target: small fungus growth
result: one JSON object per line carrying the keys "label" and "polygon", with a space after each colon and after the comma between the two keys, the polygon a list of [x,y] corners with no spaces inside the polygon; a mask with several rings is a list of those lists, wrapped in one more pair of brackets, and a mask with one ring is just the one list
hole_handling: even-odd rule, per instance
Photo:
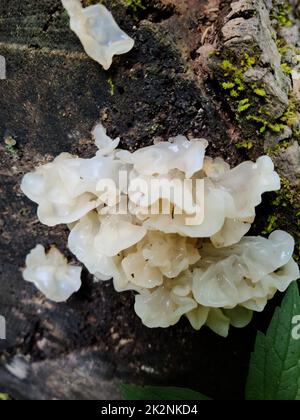
{"label": "small fungus growth", "polygon": [[109,69],[112,63],[113,56],[127,53],[134,47],[134,40],[123,31],[119,27],[111,14],[104,5],[98,4],[83,8],[80,0],[62,0],[63,5],[67,11],[70,17],[70,27],[76,34],[80,40],[87,54],[94,60],[101,64],[105,70]]}
{"label": "small fungus growth", "polygon": [[49,299],[55,302],[64,302],[74,293],[80,289],[81,285],[81,269],[80,267],[69,264],[66,259],[56,247],[52,246],[47,254],[44,248],[42,245],[37,245],[28,255],[26,259],[26,267],[23,273],[24,280],[34,283],[37,288]]}
{"label": "small fungus growth", "polygon": [[[131,152],[118,149],[119,139],[111,140],[100,123],[92,132],[99,151],[90,159],[84,159],[65,153],[23,177],[21,190],[38,205],[38,216],[41,222],[49,226],[66,223],[70,230],[68,246],[71,251],[98,280],[106,281],[112,278],[115,289],[119,292],[130,290],[136,291],[135,311],[147,327],[166,327],[176,324],[184,314],[195,329],[207,326],[220,335],[228,336],[229,326],[243,327],[251,321],[253,311],[261,312],[277,290],[284,291],[299,275],[299,269],[293,258],[294,240],[287,232],[275,231],[268,238],[243,236],[248,232],[255,217],[255,207],[261,203],[263,192],[280,190],[280,179],[269,156],[262,156],[255,162],[245,162],[232,169],[222,158],[214,159],[204,156],[208,141],[201,139],[189,139],[180,136]],[[65,295],[59,293],[59,278],[64,288],[64,277],[60,275],[53,277],[51,269],[44,270],[46,281],[55,282],[50,294],[44,284],[44,277],[39,277],[39,262],[34,266],[35,253],[46,259],[43,249],[39,248],[28,259],[24,277],[34,282],[48,297],[63,301],[80,286],[77,276]],[[167,183],[173,188],[170,194],[164,187]],[[195,217],[200,209],[204,213],[202,218]],[[56,273],[58,264],[54,263],[52,272]],[[185,199],[180,201],[183,190]],[[194,217],[192,224],[186,221]],[[186,188],[181,191],[182,183]]]}

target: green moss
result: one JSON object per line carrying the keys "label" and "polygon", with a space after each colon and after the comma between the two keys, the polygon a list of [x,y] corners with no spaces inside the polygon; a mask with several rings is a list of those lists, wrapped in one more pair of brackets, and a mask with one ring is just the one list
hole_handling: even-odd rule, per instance
{"label": "green moss", "polygon": [[256,62],[256,58],[253,56],[251,56],[247,53],[246,52],[244,60],[241,61],[241,64],[242,66],[247,68],[248,69],[254,66]]}
{"label": "green moss", "polygon": [[300,211],[299,206],[298,195],[297,190],[293,187],[288,179],[282,176],[281,179],[281,189],[275,193],[275,196],[271,203],[273,209],[272,213],[268,218],[267,225],[263,233],[269,233],[273,230],[281,227],[281,220],[283,220],[285,225],[287,220],[289,220],[289,226],[288,231],[294,236],[295,240],[295,257],[298,262],[300,259],[300,237],[299,233],[300,221]]}
{"label": "green moss", "polygon": [[267,125],[267,126],[272,132],[277,133],[281,132],[282,131],[286,128],[286,125],[281,123],[274,123],[274,124],[269,122]]}
{"label": "green moss", "polygon": [[18,153],[17,149],[15,147],[11,146],[5,145],[5,150],[8,154],[15,155]]}
{"label": "green moss", "polygon": [[276,229],[277,229],[278,225],[277,224],[277,216],[273,214],[271,215],[269,215],[267,220],[267,224],[262,233],[268,235]]}
{"label": "green moss", "polygon": [[66,26],[69,25],[70,18],[68,12],[64,9],[61,15],[61,19],[62,23],[66,25]]}
{"label": "green moss", "polygon": [[296,195],[296,191],[292,188],[288,179],[284,177],[281,177],[281,190],[276,193],[276,197],[273,201],[272,204],[277,207],[284,207],[293,206],[295,203]]}
{"label": "green moss", "polygon": [[[287,109],[282,116],[276,119],[270,112],[270,99],[268,93],[263,83],[248,83],[244,78],[245,73],[259,62],[260,58],[260,53],[254,51],[245,53],[242,58],[238,60],[236,54],[232,55],[229,51],[219,51],[215,54],[219,59],[219,69],[217,73],[221,88],[224,92],[225,97],[228,101],[231,108],[235,115],[236,120],[240,126],[246,138],[250,138],[257,133],[260,133],[262,138],[267,132],[279,133],[289,127],[293,130],[293,139],[300,139],[300,129],[296,127],[296,123],[299,119],[297,108],[299,109],[299,104],[295,104],[295,100],[291,97]],[[282,39],[275,40],[278,50],[282,55],[281,71],[286,74],[291,74],[292,70],[288,62],[285,62],[284,53],[290,57],[291,51],[294,58],[299,53],[294,46],[288,44]],[[285,3],[274,8],[272,16],[282,25],[288,25],[292,12],[290,4],[287,0]]]}
{"label": "green moss", "polygon": [[[294,138],[300,139],[300,129],[296,128],[296,123],[298,120],[297,106],[299,109],[299,104],[291,97],[289,103],[288,108],[280,118],[276,119],[270,114],[269,109],[270,105],[267,91],[262,83],[247,83],[244,79],[244,74],[257,63],[258,57],[252,56],[248,53],[244,54],[243,58],[237,63],[230,59],[228,55],[224,59],[224,53],[219,52],[220,56],[218,77],[220,82],[220,86],[224,93],[235,115],[236,120],[242,128],[245,137],[251,138],[257,132],[264,136],[267,132],[280,133],[288,127],[292,128]],[[291,69],[286,63],[282,63],[281,68],[283,72],[290,73]],[[288,49],[282,42],[276,44],[282,48]]]}
{"label": "green moss", "polygon": [[248,121],[252,121],[258,124],[259,125],[259,129],[260,133],[264,133],[267,129],[269,123],[268,122],[266,119],[260,116],[252,114],[251,114],[246,117],[247,122]]}
{"label": "green moss", "polygon": [[239,92],[237,90],[233,89],[230,91],[230,96],[234,98],[237,98],[239,96]]}
{"label": "green moss", "polygon": [[294,127],[293,132],[293,138],[296,140],[300,141],[300,129],[295,129]]}
{"label": "green moss", "polygon": [[[295,203],[296,195],[296,191],[292,188],[288,179],[282,176],[281,179],[281,189],[275,193],[275,197],[271,203],[273,207],[275,207],[276,213],[278,208],[282,208],[293,207]],[[268,225],[265,231],[267,233],[272,230],[277,226],[275,226],[277,219],[277,215],[273,214],[268,217]]]}
{"label": "green moss", "polygon": [[17,147],[17,143],[15,139],[13,137],[9,136],[7,137],[6,137],[4,141],[5,145],[5,151],[10,154],[14,154],[13,155],[18,153]]}
{"label": "green moss", "polygon": [[[266,227],[262,231],[263,234],[268,234],[279,228],[287,229],[295,238],[295,250],[294,257],[298,262],[300,259],[300,237],[299,233],[300,221],[300,211],[297,190],[293,187],[288,179],[282,176],[281,179],[281,189],[273,194],[274,197],[270,203],[272,210],[267,219]],[[288,230],[286,225],[288,220]]]}
{"label": "green moss", "polygon": [[234,81],[237,87],[237,90],[242,91],[246,90],[245,89],[245,84],[241,78],[240,77],[236,77],[235,76]]}
{"label": "green moss", "polygon": [[292,96],[290,96],[288,108],[280,119],[280,120],[288,126],[291,127],[298,121],[297,109],[299,108],[299,105],[295,98]]}
{"label": "green moss", "polygon": [[278,26],[283,27],[291,27],[293,24],[293,18],[291,15],[292,10],[292,6],[290,5],[289,1],[286,0],[284,3],[275,7],[271,13],[271,18],[275,19],[277,22]]}
{"label": "green moss", "polygon": [[263,97],[267,96],[266,95],[266,91],[264,89],[256,87],[257,86],[253,86],[253,92],[257,95]]}
{"label": "green moss", "polygon": [[115,92],[115,86],[113,82],[112,77],[110,77],[107,81],[108,84],[110,89],[110,95],[113,96]]}
{"label": "green moss", "polygon": [[280,67],[283,72],[287,74],[291,74],[292,73],[292,69],[288,64],[284,62],[284,63],[281,64]]}
{"label": "green moss", "polygon": [[280,26],[283,26],[290,27],[294,24],[293,23],[290,19],[287,18],[285,14],[280,14],[277,16],[277,20]]}
{"label": "green moss", "polygon": [[300,54],[300,49],[291,44],[289,44],[282,38],[278,38],[276,41],[276,45],[279,53],[283,56],[285,56],[287,53],[292,54],[295,56]]}
{"label": "green moss", "polygon": [[[244,77],[245,72],[254,66],[259,58],[250,55],[246,53],[241,61],[237,65],[230,61],[228,57],[222,60],[220,64],[221,76],[223,79],[220,84],[226,95],[229,95],[230,99],[230,104],[235,113],[236,119],[240,124],[245,125],[245,121],[253,122],[258,125],[257,129],[260,133],[264,133],[268,129],[277,132],[281,130],[282,126],[278,124],[274,124],[268,116],[265,110],[265,101],[262,102],[267,95],[267,94],[262,84],[254,83],[250,84],[245,82]],[[255,114],[246,115],[246,118],[241,119],[240,114],[245,113],[250,108],[259,109],[259,113]]]}
{"label": "green moss", "polygon": [[235,84],[231,82],[223,82],[222,84],[222,88],[226,90],[231,89],[235,87]]}
{"label": "green moss", "polygon": [[276,155],[282,151],[283,150],[287,148],[292,145],[293,140],[285,140],[267,149],[267,155],[271,156],[271,157]]}
{"label": "green moss", "polygon": [[234,65],[229,59],[225,59],[221,62],[220,67],[223,76],[225,80],[221,84],[222,90],[229,91],[229,95],[233,98],[238,98],[242,92],[246,90],[246,85],[243,78],[243,74],[251,67],[252,67],[256,60],[254,57],[250,57],[248,53],[244,57],[238,65]]}
{"label": "green moss", "polygon": [[243,77],[243,73],[245,72],[252,67],[256,63],[256,59],[255,57],[251,57],[248,53],[245,53],[244,57],[237,66],[234,64],[227,58],[222,61],[220,66],[224,73],[225,77],[229,76],[233,76],[237,83],[242,83]]}
{"label": "green moss", "polygon": [[[276,195],[271,204],[274,208],[275,214],[284,214],[285,211],[288,211],[295,208],[296,203],[297,193],[295,189],[291,185],[288,179],[284,177],[281,177],[281,187],[280,191],[276,192]],[[270,232],[278,227],[276,221],[277,223],[278,216],[273,214],[269,216],[268,220],[268,224],[265,230],[266,234]],[[296,211],[295,218],[295,223],[297,226],[297,230],[300,225],[300,211]],[[299,251],[300,247],[299,238],[295,238],[297,239],[297,247]],[[298,257],[299,253],[298,251]]]}
{"label": "green moss", "polygon": [[251,107],[251,104],[248,98],[246,98],[241,100],[240,100],[238,104],[237,111],[239,113],[241,113],[245,111],[250,107]]}
{"label": "green moss", "polygon": [[123,0],[123,4],[124,3],[126,7],[130,8],[133,12],[135,15],[138,11],[146,9],[145,8],[145,7],[142,0]]}
{"label": "green moss", "polygon": [[158,123],[154,123],[153,126],[152,124],[148,130],[151,135],[157,134],[156,133],[160,130],[164,128],[163,127],[162,125]]}
{"label": "green moss", "polygon": [[298,139],[296,131],[293,126],[298,120],[297,109],[298,105],[294,98],[291,95],[289,102],[288,108],[286,110],[283,115],[274,122],[270,122],[263,114],[267,114],[262,106],[258,111],[260,115],[253,114],[247,115],[246,120],[255,122],[259,127],[260,133],[264,133],[268,130],[275,133],[279,133],[288,127],[292,128],[294,137]]}
{"label": "green moss", "polygon": [[232,73],[236,72],[238,70],[228,59],[224,59],[221,64],[221,69],[226,72],[224,75],[225,77]]}
{"label": "green moss", "polygon": [[239,143],[238,143],[235,145],[237,149],[244,149],[248,150],[252,149],[254,145],[252,141],[244,141]]}
{"label": "green moss", "polygon": [[86,7],[100,3],[102,2],[98,0],[84,0],[83,5]]}

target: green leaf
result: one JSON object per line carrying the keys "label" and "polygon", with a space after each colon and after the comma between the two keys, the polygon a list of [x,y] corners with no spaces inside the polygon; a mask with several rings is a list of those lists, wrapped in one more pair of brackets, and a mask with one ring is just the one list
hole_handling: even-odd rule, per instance
{"label": "green leaf", "polygon": [[209,400],[209,398],[195,391],[189,389],[176,387],[160,387],[144,386],[146,387],[125,384],[121,385],[121,394],[125,400],[189,400]]}
{"label": "green leaf", "polygon": [[4,393],[0,393],[0,401],[5,400],[9,400],[10,399],[8,394]]}
{"label": "green leaf", "polygon": [[281,307],[276,309],[269,328],[266,335],[259,332],[256,340],[255,349],[251,357],[249,374],[246,389],[246,400],[300,400],[300,338],[295,339],[295,326],[293,323],[293,318],[300,315],[300,297],[297,282],[294,282],[289,288],[282,302]]}

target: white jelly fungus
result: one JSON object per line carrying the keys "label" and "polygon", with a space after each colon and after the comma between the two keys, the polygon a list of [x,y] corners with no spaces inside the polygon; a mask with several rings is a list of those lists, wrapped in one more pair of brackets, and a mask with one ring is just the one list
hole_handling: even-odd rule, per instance
{"label": "white jelly fungus", "polygon": [[57,248],[51,247],[48,253],[46,253],[44,247],[41,245],[37,245],[28,255],[26,259],[26,267],[23,272],[23,276],[25,280],[32,283],[49,299],[55,302],[62,302],[67,300],[72,294],[80,289],[81,285],[81,269],[80,267],[69,264],[66,259]]}
{"label": "white jelly fungus", "polygon": [[[64,153],[49,163],[24,176],[21,186],[24,193],[38,205],[38,216],[41,222],[50,226],[66,223],[70,230],[68,245],[72,252],[98,280],[108,280],[112,278],[116,291],[135,290],[135,311],[147,327],[166,327],[176,324],[184,314],[196,330],[205,325],[222,336],[227,336],[230,325],[242,328],[251,321],[253,311],[261,311],[278,290],[283,292],[299,275],[299,268],[292,258],[295,240],[284,231],[273,232],[268,238],[243,236],[248,232],[255,217],[255,208],[261,201],[263,192],[280,190],[280,179],[269,156],[262,156],[255,162],[245,162],[232,169],[222,158],[211,159],[205,156],[207,141],[179,136],[133,152],[117,149],[120,139],[111,140],[104,129],[100,123],[92,132],[98,149],[95,156],[89,159],[83,159]],[[28,268],[23,273],[49,297],[49,287],[37,276],[39,272],[32,262],[36,252],[46,259],[43,249],[39,248],[28,256]],[[64,286],[64,276],[52,276],[51,268],[47,268],[45,276],[51,286],[50,293],[57,300],[65,300],[57,290],[60,280]],[[204,218],[199,223],[187,224],[187,217],[197,208],[204,209]],[[174,187],[172,194],[157,186],[153,189],[154,181],[163,181]],[[180,201],[180,185],[174,181],[190,182],[184,191],[186,200]],[[75,290],[79,284],[74,274]],[[73,292],[70,285],[66,298]],[[202,195],[196,192],[202,188]]]}
{"label": "white jelly fungus", "polygon": [[[251,319],[253,311],[262,311],[268,300],[272,298],[277,290],[284,291],[290,283],[299,277],[299,268],[292,258],[294,246],[293,238],[284,231],[274,231],[268,239],[260,237],[246,237],[239,243],[231,247],[217,249],[209,242],[203,242],[199,250],[200,257],[197,261],[175,278],[169,279],[165,277],[158,288],[150,290],[144,288],[136,297],[135,310],[146,326],[153,327],[165,327],[175,324],[183,314],[187,316],[194,328],[198,329],[205,324],[221,335],[227,335],[230,324],[239,327],[245,326]],[[217,325],[222,319],[223,334],[214,321],[215,318]]]}
{"label": "white jelly fungus", "polygon": [[63,5],[67,11],[70,17],[70,27],[76,34],[80,40],[87,54],[94,60],[101,64],[105,70],[109,69],[112,63],[113,56],[126,53],[132,49],[134,45],[134,41],[123,31],[119,27],[111,14],[104,5],[98,4],[83,8],[80,0],[62,0]]}

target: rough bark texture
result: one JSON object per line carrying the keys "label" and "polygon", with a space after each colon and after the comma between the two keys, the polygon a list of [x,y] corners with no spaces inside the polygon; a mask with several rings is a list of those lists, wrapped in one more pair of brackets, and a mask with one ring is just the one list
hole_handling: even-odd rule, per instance
{"label": "rough bark texture", "polygon": [[[66,248],[67,230],[61,227],[48,228],[37,222],[35,206],[21,194],[19,186],[22,175],[64,151],[90,156],[94,150],[90,133],[94,124],[100,120],[105,124],[110,135],[123,137],[121,147],[133,150],[152,143],[156,137],[166,139],[172,135],[183,134],[205,137],[209,140],[209,155],[221,155],[232,165],[270,150],[287,187],[281,196],[266,195],[253,231],[259,234],[272,228],[272,215],[277,225],[298,236],[299,217],[297,209],[299,188],[300,156],[297,135],[299,131],[297,110],[293,122],[275,132],[268,127],[263,134],[256,122],[237,115],[238,100],[222,90],[225,75],[221,66],[225,59],[239,66],[246,52],[250,57],[255,56],[255,64],[248,66],[245,91],[254,97],[254,105],[261,100],[249,87],[258,81],[266,93],[264,115],[273,126],[289,106],[289,92],[300,94],[280,65],[282,59],[276,38],[285,39],[285,43],[297,48],[297,5],[295,1],[286,19],[292,19],[292,25],[280,25],[274,14],[285,2],[266,0],[243,0],[236,2],[213,0],[152,0],[143,2],[144,7],[132,7],[121,0],[103,1],[111,9],[120,25],[136,40],[135,48],[127,55],[118,57],[109,71],[105,72],[85,55],[79,42],[68,26],[68,18],[59,0],[2,0],[0,4],[0,52],[7,60],[7,80],[0,80],[0,193],[0,314],[7,318],[7,341],[0,341],[0,389],[19,399],[97,399],[120,398],[118,384],[125,382],[187,386],[219,399],[241,399],[247,374],[249,356],[252,349],[257,328],[265,328],[270,317],[274,302],[244,330],[232,330],[228,339],[223,339],[204,329],[199,332],[193,331],[185,319],[173,328],[151,330],[143,327],[133,310],[133,295],[129,293],[117,294],[110,283],[94,283],[85,271],[82,289],[66,303],[57,305],[46,300],[33,287],[22,280],[21,271],[26,254],[37,242],[47,246],[54,243],[72,259]],[[295,65],[292,52],[286,59],[290,66]],[[15,146],[10,145],[11,138],[17,142]]]}

